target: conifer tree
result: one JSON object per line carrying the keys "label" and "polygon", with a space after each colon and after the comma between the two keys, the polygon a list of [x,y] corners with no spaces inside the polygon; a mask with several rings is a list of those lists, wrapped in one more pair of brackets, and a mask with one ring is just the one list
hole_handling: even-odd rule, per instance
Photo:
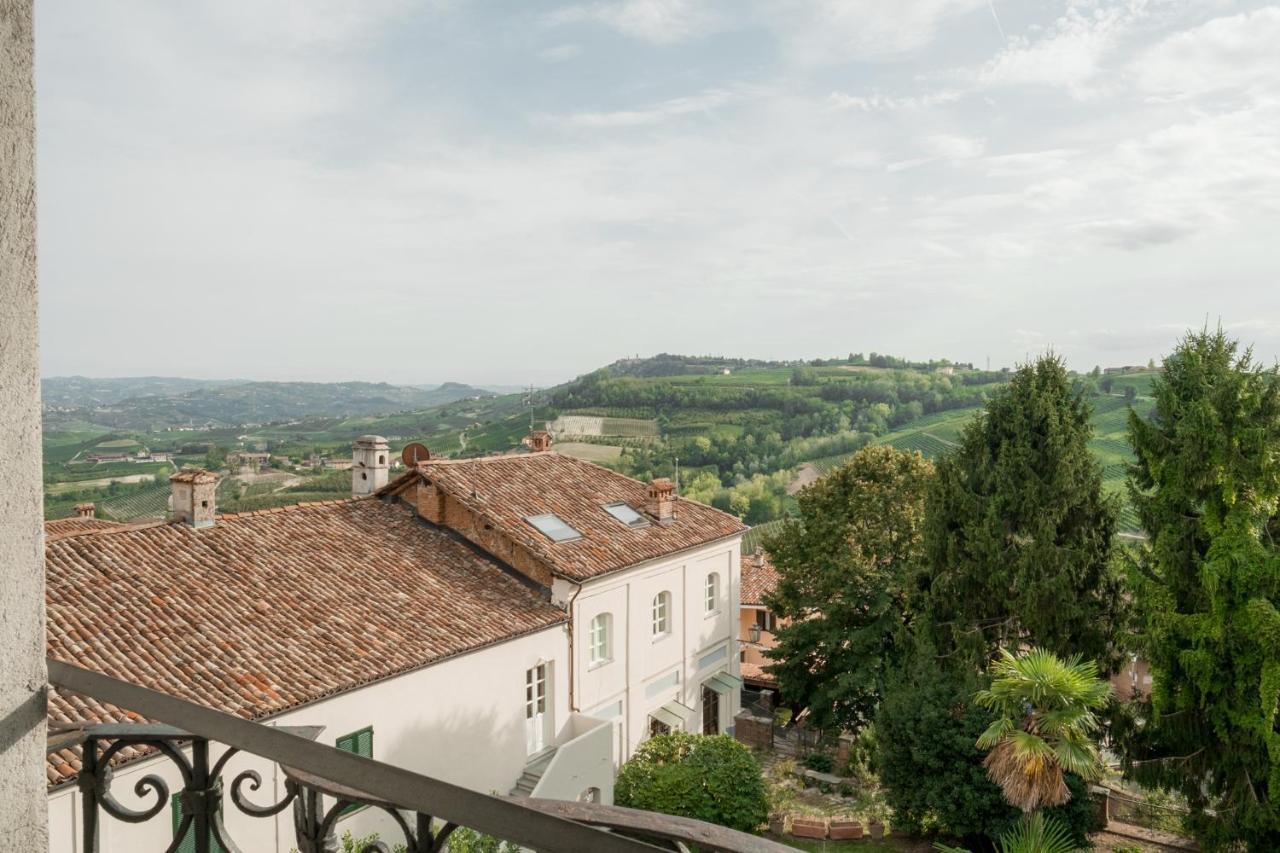
{"label": "conifer tree", "polygon": [[1280,699],[1280,524],[1280,371],[1260,367],[1223,332],[1189,334],[1164,363],[1162,374],[1153,381],[1155,413],[1149,422],[1130,415],[1130,437],[1138,460],[1130,472],[1130,496],[1149,538],[1135,570],[1135,599],[1143,628],[1143,644],[1154,682],[1149,708],[1138,715],[1139,727],[1126,745],[1126,768],[1142,782],[1181,791],[1194,810],[1189,824],[1208,849],[1221,849],[1242,841],[1253,851],[1280,849],[1280,732],[1277,728],[1277,704]]}
{"label": "conifer tree", "polygon": [[1113,546],[1118,500],[1102,492],[1102,469],[1086,446],[1092,435],[1090,407],[1082,392],[1076,391],[1060,358],[1047,356],[1017,370],[1010,383],[988,402],[985,417],[974,420],[963,433],[958,450],[940,461],[926,503],[924,538],[925,570],[920,579],[922,615],[935,634],[931,641],[952,667],[982,670],[1002,646],[1037,645],[1063,656],[1082,655],[1109,671],[1116,659],[1115,639],[1125,611]]}

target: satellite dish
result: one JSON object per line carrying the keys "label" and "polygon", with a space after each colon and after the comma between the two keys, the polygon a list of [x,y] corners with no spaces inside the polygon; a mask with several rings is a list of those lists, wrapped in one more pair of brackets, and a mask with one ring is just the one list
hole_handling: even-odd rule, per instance
{"label": "satellite dish", "polygon": [[402,453],[402,460],[407,467],[413,468],[419,463],[429,460],[431,456],[429,449],[425,445],[418,443],[410,443],[403,448]]}

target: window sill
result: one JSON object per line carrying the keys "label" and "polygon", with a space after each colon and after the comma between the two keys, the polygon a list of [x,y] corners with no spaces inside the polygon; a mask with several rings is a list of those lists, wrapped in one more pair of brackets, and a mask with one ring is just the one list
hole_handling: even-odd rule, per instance
{"label": "window sill", "polygon": [[588,672],[594,671],[605,667],[614,662],[614,659],[606,659],[591,663],[586,667]]}
{"label": "window sill", "polygon": [[652,640],[652,644],[656,644],[672,636],[672,632],[669,630],[659,635],[655,635]]}

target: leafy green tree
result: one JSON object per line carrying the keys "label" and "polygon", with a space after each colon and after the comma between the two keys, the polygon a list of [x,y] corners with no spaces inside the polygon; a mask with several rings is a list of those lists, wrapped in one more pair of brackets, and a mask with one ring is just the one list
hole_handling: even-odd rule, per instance
{"label": "leafy green tree", "polygon": [[990,778],[1000,786],[1007,800],[1029,814],[1045,806],[1062,805],[1072,796],[1065,782],[1065,773],[1073,773],[1088,781],[1099,777],[1102,767],[1094,735],[1100,724],[1095,712],[1108,701],[1111,685],[1099,680],[1095,662],[1083,662],[1077,657],[1064,661],[1044,649],[1033,649],[1017,657],[1002,648],[1000,659],[991,666],[992,685],[976,694],[975,703],[998,715],[977,741],[978,748],[989,750],[985,763]]}
{"label": "leafy green tree", "polygon": [[[990,726],[995,717],[972,699],[987,680],[980,673],[944,669],[930,649],[921,649],[891,682],[876,715],[876,768],[894,814],[894,825],[915,833],[934,833],[964,839],[985,847],[1023,820],[1022,812],[1007,802],[1000,787],[991,781],[984,766],[985,755],[976,741]],[[1065,780],[1072,797],[1064,805],[1043,809],[1044,816],[1065,824],[1077,846],[1086,846],[1088,833],[1098,828],[1085,781],[1070,773]]]}
{"label": "leafy green tree", "polygon": [[1242,842],[1252,851],[1280,849],[1280,734],[1277,730],[1277,703],[1280,698],[1280,565],[1280,370],[1255,365],[1251,353],[1220,332],[1203,331],[1186,336],[1151,382],[1156,411],[1149,421],[1130,414],[1130,436],[1137,459],[1129,475],[1131,499],[1149,539],[1135,567],[1135,596],[1153,679],[1150,707],[1138,713],[1139,725],[1126,744],[1126,770],[1145,784],[1179,791],[1193,810],[1187,825],[1210,850]]}
{"label": "leafy green tree", "polygon": [[799,517],[764,542],[779,573],[779,583],[768,607],[789,622],[777,630],[777,647],[768,653],[784,699],[809,708],[814,725],[858,729],[870,722],[883,691],[885,675],[896,664],[895,644],[904,624],[907,580],[920,558],[925,491],[934,467],[918,453],[900,451],[888,446],[869,446],[799,494]]}
{"label": "leafy green tree", "polygon": [[1081,654],[1109,668],[1117,660],[1116,637],[1125,615],[1120,572],[1112,555],[1118,500],[1102,492],[1102,469],[1086,445],[1091,438],[1090,407],[1083,394],[1076,392],[1060,358],[1048,355],[1018,369],[1009,384],[997,392],[987,404],[985,417],[977,418],[965,429],[956,452],[941,459],[927,498],[924,535],[925,570],[919,580],[922,608],[936,647],[952,667],[980,669],[993,659],[998,649],[1016,643],[1041,646],[1061,655]]}
{"label": "leafy green tree", "polygon": [[674,732],[656,736],[644,742],[623,766],[615,783],[614,800],[618,805],[698,819],[747,832],[755,832],[768,818],[768,799],[759,764],[748,748],[727,735],[708,736]]}

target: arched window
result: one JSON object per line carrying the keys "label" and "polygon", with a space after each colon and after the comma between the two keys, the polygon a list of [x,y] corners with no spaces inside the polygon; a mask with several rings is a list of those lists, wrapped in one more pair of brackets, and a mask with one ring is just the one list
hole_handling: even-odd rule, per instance
{"label": "arched window", "polygon": [[591,619],[588,642],[589,648],[589,660],[591,665],[601,664],[612,659],[611,642],[611,613],[601,613]]}
{"label": "arched window", "polygon": [[671,594],[665,591],[660,593],[653,599],[652,608],[652,632],[655,638],[669,633],[670,629]]}
{"label": "arched window", "polygon": [[704,611],[708,614],[715,612],[719,609],[720,589],[720,577],[718,573],[712,572],[706,576],[704,591]]}

